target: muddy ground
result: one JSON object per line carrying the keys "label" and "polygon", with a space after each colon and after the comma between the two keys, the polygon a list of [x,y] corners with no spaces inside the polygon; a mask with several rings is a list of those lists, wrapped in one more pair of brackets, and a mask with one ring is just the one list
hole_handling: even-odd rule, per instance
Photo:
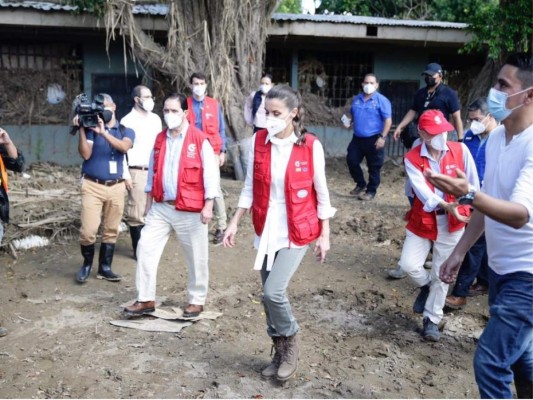
{"label": "muddy ground", "polygon": [[[301,328],[301,352],[299,369],[294,378],[284,384],[260,378],[260,371],[269,361],[270,343],[265,331],[259,276],[252,268],[255,252],[251,245],[253,237],[249,217],[242,221],[236,249],[210,246],[210,287],[207,308],[224,313],[218,320],[204,320],[182,330],[179,334],[146,332],[112,326],[108,321],[120,318],[121,304],[135,297],[135,263],[132,259],[128,234],[120,234],[113,269],[125,277],[119,284],[95,279],[95,273],[84,286],[77,285],[73,279],[82,259],[75,239],[57,241],[49,247],[20,252],[17,261],[5,252],[0,254],[0,291],[3,304],[0,311],[0,323],[9,329],[9,335],[0,339],[0,397],[5,398],[454,398],[478,397],[471,364],[477,339],[488,314],[486,297],[471,298],[465,310],[446,314],[447,325],[440,343],[426,343],[418,336],[422,318],[411,311],[416,289],[409,280],[388,280],[386,272],[398,259],[404,234],[403,216],[408,204],[403,192],[403,172],[399,164],[389,159],[384,168],[382,185],[374,202],[361,202],[347,194],[353,187],[343,160],[332,160],[327,163],[331,199],[338,212],[331,224],[332,248],[325,265],[317,265],[310,251],[289,286],[292,305]],[[185,306],[186,271],[177,241],[172,238],[168,243],[160,265],[157,295],[165,299],[163,306]],[[241,183],[224,177],[223,184],[230,216],[236,204]]]}

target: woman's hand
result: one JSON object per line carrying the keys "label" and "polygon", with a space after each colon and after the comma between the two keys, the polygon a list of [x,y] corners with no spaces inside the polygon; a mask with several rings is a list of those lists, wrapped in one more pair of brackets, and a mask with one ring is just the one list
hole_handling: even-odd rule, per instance
{"label": "woman's hand", "polygon": [[325,259],[326,259],[326,255],[330,248],[330,245],[329,234],[321,234],[321,235],[317,240],[315,244],[314,251],[314,253],[318,262],[323,263],[324,263]]}
{"label": "woman's hand", "polygon": [[231,221],[227,227],[224,233],[223,243],[224,247],[230,248],[234,247],[235,243],[235,237],[238,230],[237,225],[234,221]]}

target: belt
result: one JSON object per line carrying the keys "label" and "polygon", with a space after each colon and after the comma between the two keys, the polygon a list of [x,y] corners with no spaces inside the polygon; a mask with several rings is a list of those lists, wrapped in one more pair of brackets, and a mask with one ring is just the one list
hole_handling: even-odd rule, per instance
{"label": "belt", "polygon": [[105,180],[94,178],[85,174],[84,173],[83,178],[96,183],[106,186],[112,186],[116,184],[121,183],[125,181],[125,179],[107,180]]}
{"label": "belt", "polygon": [[175,202],[176,204],[175,200],[167,200],[165,201],[164,202],[164,203],[175,206]]}
{"label": "belt", "polygon": [[436,210],[435,211],[436,215],[446,215],[447,213],[447,211],[443,209],[438,209]]}
{"label": "belt", "polygon": [[148,169],[148,167],[140,166],[129,166],[129,169],[134,169],[138,170],[147,171]]}

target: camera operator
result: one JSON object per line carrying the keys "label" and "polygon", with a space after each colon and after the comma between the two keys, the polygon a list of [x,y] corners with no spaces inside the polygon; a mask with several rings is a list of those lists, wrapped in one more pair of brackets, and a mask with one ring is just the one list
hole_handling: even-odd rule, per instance
{"label": "camera operator", "polygon": [[[24,160],[21,153],[17,149],[11,140],[8,133],[4,129],[0,128],[0,244],[3,237],[3,227],[2,222],[7,223],[9,222],[9,201],[7,193],[8,187],[8,180],[7,169],[8,169],[18,172],[22,172],[24,165]],[[0,337],[7,335],[7,329],[0,326]]]}
{"label": "camera operator", "polygon": [[121,280],[121,276],[113,273],[111,267],[114,251],[124,207],[125,187],[125,181],[123,177],[123,162],[125,154],[132,147],[135,136],[134,131],[119,124],[115,116],[116,107],[110,95],[102,94],[104,110],[98,113],[98,125],[88,129],[79,124],[79,114],[74,117],[73,124],[79,127],[79,143],[78,150],[84,160],[82,166],[80,246],[83,259],[83,264],[75,279],[80,283],[85,283],[90,274],[95,251],[96,236],[103,216],[103,229],[100,249],[97,278],[115,282]]}

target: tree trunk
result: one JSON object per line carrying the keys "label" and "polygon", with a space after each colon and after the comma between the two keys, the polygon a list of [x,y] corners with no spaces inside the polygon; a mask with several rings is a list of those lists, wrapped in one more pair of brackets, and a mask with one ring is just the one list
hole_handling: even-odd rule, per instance
{"label": "tree trunk", "polygon": [[[235,162],[235,157],[241,158],[240,142],[251,135],[252,131],[245,123],[243,116],[244,100],[258,83],[262,72],[266,39],[271,15],[280,0],[176,0],[169,2],[167,18],[169,26],[166,45],[157,44],[152,37],[143,32],[135,20],[132,12],[133,0],[110,0],[107,5],[105,18],[108,42],[115,39],[115,33],[119,33],[132,51],[133,57],[147,67],[153,68],[170,77],[177,90],[181,92],[188,90],[190,75],[195,72],[203,72],[208,78],[208,94],[220,101],[226,118],[226,132],[231,147],[230,152]],[[245,170],[235,172],[239,178],[244,178]],[[239,159],[234,165],[238,167],[247,165]]]}

